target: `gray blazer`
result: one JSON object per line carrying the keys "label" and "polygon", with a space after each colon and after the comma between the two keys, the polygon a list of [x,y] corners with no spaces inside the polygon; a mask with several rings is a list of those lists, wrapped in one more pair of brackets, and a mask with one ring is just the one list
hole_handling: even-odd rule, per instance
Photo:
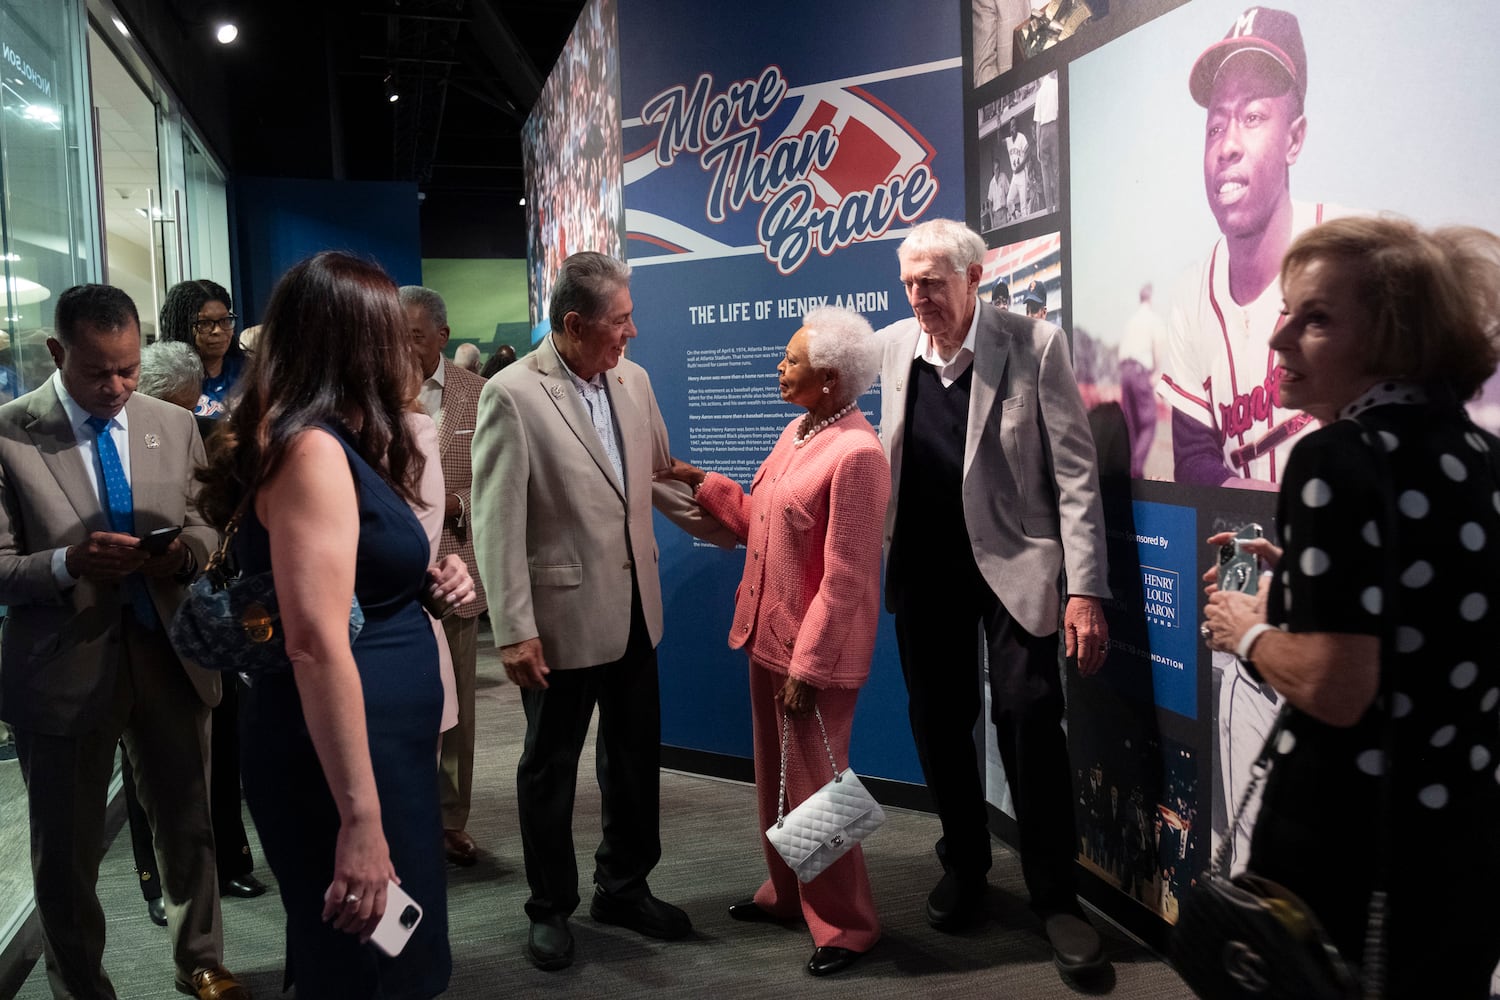
{"label": "gray blazer", "polygon": [[549,669],[575,669],[612,662],[625,654],[630,632],[632,571],[653,646],[661,639],[663,614],[652,513],[653,504],[682,529],[727,548],[737,543],[733,535],[699,509],[686,485],[675,482],[653,483],[652,471],[670,465],[668,436],[645,369],[627,359],[605,374],[611,408],[620,433],[625,483],[619,482],[581,399],[549,336],[530,353],[488,381],[481,395],[473,443],[473,509],[476,560],[486,589],[497,647],[539,637]]}
{"label": "gray blazer", "polygon": [[[1109,597],[1105,538],[1093,440],[1071,366],[1067,339],[1059,327],[980,303],[963,466],[963,506],[966,525],[980,572],[1012,617],[1034,636],[1056,632],[1060,615],[1059,573],[1065,572],[1067,594]],[[921,329],[914,317],[883,328],[881,437],[891,466],[893,486],[886,524],[885,545],[888,556],[897,520],[907,399],[906,385]],[[903,530],[921,530],[921,525],[903,525]],[[893,602],[888,580],[887,607]]]}
{"label": "gray blazer", "polygon": [[[59,589],[50,568],[54,549],[83,543],[92,531],[110,531],[108,517],[90,483],[65,411],[50,378],[43,386],[0,407],[0,602],[10,609],[0,640],[0,718],[21,728],[52,735],[75,735],[92,729],[110,704],[121,644],[120,629],[123,594],[120,585],[84,579],[68,590]],[[205,460],[204,446],[190,411],[136,392],[125,406],[131,436],[130,461],[136,535],[173,524],[185,527],[180,537],[202,567],[219,540],[216,531],[202,520],[191,502],[196,492],[194,474]],[[148,590],[162,623],[169,623],[185,591],[173,578],[149,578]],[[201,699],[210,707],[219,703],[219,674],[185,662],[182,666]]]}

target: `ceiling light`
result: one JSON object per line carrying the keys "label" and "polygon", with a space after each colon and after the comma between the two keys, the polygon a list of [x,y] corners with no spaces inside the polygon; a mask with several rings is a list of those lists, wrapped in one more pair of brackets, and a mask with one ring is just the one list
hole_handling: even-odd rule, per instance
{"label": "ceiling light", "polygon": [[117,16],[111,18],[113,24],[117,31],[124,37],[129,38],[131,34],[124,22]]}
{"label": "ceiling light", "polygon": [[521,206],[525,206],[527,204],[527,200],[523,195],[519,200],[518,204]]}
{"label": "ceiling light", "polygon": [[61,120],[56,109],[47,105],[31,104],[26,106],[22,114],[26,119],[56,126]]}
{"label": "ceiling light", "polygon": [[231,22],[227,22],[219,24],[215,31],[215,37],[220,44],[228,45],[234,42],[238,36],[238,29],[237,25]]}
{"label": "ceiling light", "polygon": [[400,100],[400,95],[393,72],[387,72],[383,80],[386,97],[389,103],[394,103]]}

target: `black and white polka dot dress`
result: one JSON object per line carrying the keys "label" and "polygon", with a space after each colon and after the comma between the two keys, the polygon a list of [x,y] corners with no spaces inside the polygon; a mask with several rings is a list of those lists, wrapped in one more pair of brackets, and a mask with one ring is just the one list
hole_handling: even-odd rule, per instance
{"label": "black and white polka dot dress", "polygon": [[[1406,386],[1378,386],[1344,411],[1359,419],[1339,419],[1302,440],[1289,459],[1279,504],[1278,527],[1285,552],[1267,599],[1270,623],[1290,631],[1381,635],[1386,617],[1395,614],[1395,753],[1391,872],[1393,974],[1416,944],[1451,936],[1446,920],[1472,921],[1465,907],[1451,900],[1470,897],[1491,914],[1500,897],[1500,488],[1492,462],[1500,455],[1500,440],[1474,429],[1457,414],[1420,401],[1408,404]],[[1252,843],[1251,869],[1284,883],[1309,902],[1347,956],[1358,959],[1376,854],[1379,778],[1385,768],[1379,703],[1351,728],[1335,728],[1294,710],[1278,747]],[[1383,538],[1383,493],[1370,441],[1386,451],[1397,510],[1397,539]],[[1399,595],[1384,594],[1386,558],[1398,560]],[[1487,934],[1500,957],[1499,928]]]}

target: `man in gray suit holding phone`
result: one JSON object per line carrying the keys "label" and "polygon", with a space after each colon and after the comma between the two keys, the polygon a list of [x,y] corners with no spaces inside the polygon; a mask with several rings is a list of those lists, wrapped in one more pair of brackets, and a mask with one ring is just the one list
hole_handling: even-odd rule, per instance
{"label": "man in gray suit holding phone", "polygon": [[[155,835],[179,991],[208,1000],[243,1000],[248,994],[221,965],[222,935],[207,780],[209,710],[221,698],[218,675],[180,661],[166,638],[166,627],[182,598],[185,583],[205,562],[218,537],[192,507],[195,471],[204,461],[204,447],[190,412],[136,392],[141,348],[137,311],[126,293],[104,285],[69,288],[57,301],[54,337],[46,342],[58,371],[39,388],[0,407],[0,602],[10,607],[0,640],[0,717],[13,726],[29,805],[34,886],[50,985],[58,997],[114,998],[115,992],[102,966],[106,922],[94,888],[102,855],[107,790],[121,736],[134,768],[139,796]],[[154,532],[181,526],[182,532],[151,552],[144,541]]]}
{"label": "man in gray suit holding phone", "polygon": [[953,931],[981,916],[991,855],[984,796],[973,734],[982,704],[977,626],[983,626],[996,737],[1014,801],[1024,878],[1062,973],[1075,977],[1101,972],[1105,965],[1100,939],[1077,903],[1074,870],[1077,843],[1067,745],[1061,725],[1064,703],[1057,641],[1060,616],[1068,654],[1086,677],[1102,666],[1108,638],[1100,600],[1108,595],[1104,527],[1092,439],[1071,367],[1065,334],[1054,325],[982,304],[977,296],[986,246],[980,236],[960,223],[940,218],[915,227],[899,248],[901,279],[915,316],[884,329],[881,433],[894,479],[887,521],[887,606],[893,611],[915,743],[943,829],[936,850],[946,872],[927,900],[929,923]]}

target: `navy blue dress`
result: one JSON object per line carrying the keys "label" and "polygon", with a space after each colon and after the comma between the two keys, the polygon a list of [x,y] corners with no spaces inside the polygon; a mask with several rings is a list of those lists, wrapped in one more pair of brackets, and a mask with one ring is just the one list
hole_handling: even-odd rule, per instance
{"label": "navy blue dress", "polygon": [[[392,864],[405,889],[424,909],[424,917],[400,956],[393,959],[322,921],[323,895],[332,878],[339,817],[306,725],[292,672],[256,675],[242,697],[241,740],[244,791],[268,862],[278,881],[286,914],[287,978],[304,998],[429,998],[445,991],[452,968],[447,935],[446,888],[436,767],[442,693],[433,629],[417,601],[430,557],[429,539],[409,507],[351,447],[345,431],[328,426],[343,445],[357,486],[361,519],[354,588],[367,620],[352,648],[362,685],[371,757]],[[246,510],[235,543],[239,564],[247,574],[270,569],[269,538],[252,507]]]}

